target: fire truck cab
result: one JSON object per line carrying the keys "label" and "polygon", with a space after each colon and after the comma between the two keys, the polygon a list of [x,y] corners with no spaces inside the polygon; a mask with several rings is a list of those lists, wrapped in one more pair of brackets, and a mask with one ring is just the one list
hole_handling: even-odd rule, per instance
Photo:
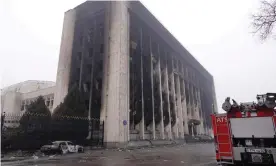
{"label": "fire truck cab", "polygon": [[216,159],[219,165],[246,165],[250,164],[261,165],[276,165],[276,93],[269,93],[262,95],[257,95],[257,102],[244,103],[238,104],[234,99],[231,105],[230,100],[229,96],[221,106],[226,113],[219,114],[215,113],[211,115],[214,137],[216,153]]}

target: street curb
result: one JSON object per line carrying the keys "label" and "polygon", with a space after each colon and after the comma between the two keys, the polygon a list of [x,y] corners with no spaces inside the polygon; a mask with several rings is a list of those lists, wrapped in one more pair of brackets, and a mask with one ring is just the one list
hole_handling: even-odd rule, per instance
{"label": "street curb", "polygon": [[[48,156],[46,157],[42,157],[38,159],[30,158],[29,157],[27,158],[17,159],[1,160],[1,162],[9,163],[10,162],[18,162],[22,161],[23,162],[27,162],[32,161],[30,162],[36,161],[40,160],[38,161],[53,160],[60,159],[66,155],[62,155],[58,156],[60,155],[56,156],[52,158]],[[78,155],[71,156],[71,158],[75,158],[80,156],[81,155],[85,153],[78,153]]]}
{"label": "street curb", "polygon": [[152,144],[150,140],[143,140],[139,141],[129,141],[127,144],[126,149],[136,148],[143,147],[148,147],[152,146]]}
{"label": "street curb", "polygon": [[24,157],[16,157],[18,158],[9,159],[11,158],[5,159],[1,159],[1,162],[12,162],[26,160],[26,158]]}

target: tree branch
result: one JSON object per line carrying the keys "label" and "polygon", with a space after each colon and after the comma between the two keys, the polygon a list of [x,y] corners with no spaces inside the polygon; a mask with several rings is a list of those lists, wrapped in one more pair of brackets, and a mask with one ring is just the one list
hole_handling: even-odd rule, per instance
{"label": "tree branch", "polygon": [[252,23],[254,30],[253,34],[254,33],[257,34],[257,32],[262,40],[268,39],[267,38],[271,35],[272,35],[276,22],[276,0],[275,0],[268,2],[268,0],[266,0],[261,2],[261,7],[259,13],[255,14],[252,15]]}

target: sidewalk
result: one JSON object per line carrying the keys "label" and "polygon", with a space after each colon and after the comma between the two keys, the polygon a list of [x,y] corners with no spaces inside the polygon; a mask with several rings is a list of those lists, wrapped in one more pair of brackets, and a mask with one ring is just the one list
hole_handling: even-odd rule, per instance
{"label": "sidewalk", "polygon": [[[65,157],[78,157],[84,154],[101,154],[101,152],[116,151],[126,151],[142,149],[150,149],[160,147],[165,147],[184,146],[185,148],[185,143],[181,142],[173,141],[156,140],[154,141],[149,141],[149,144],[144,144],[146,143],[139,144],[139,141],[131,142],[130,141],[130,146],[124,149],[116,148],[118,149],[105,149],[102,147],[85,147],[85,153],[71,153],[63,155],[58,154],[52,155],[44,155],[38,151],[33,153],[20,151],[4,154],[4,158],[1,158],[1,162],[10,162],[23,161],[44,160],[48,160],[53,158],[57,159]],[[192,138],[186,138],[186,145],[197,144],[203,144],[207,143],[207,144],[211,143],[209,141],[205,141],[195,140]]]}
{"label": "sidewalk", "polygon": [[213,144],[200,143],[198,144],[172,145],[159,146],[155,147],[144,147],[133,149],[110,149],[88,150],[84,153],[78,153],[62,155],[40,157],[36,159],[27,159],[19,161],[9,162],[2,162],[1,164],[4,166],[24,166],[31,165],[50,166],[54,165],[59,166],[91,165],[104,166],[119,166],[117,165],[127,166],[142,165],[146,166],[161,165],[172,165],[176,166],[185,164],[186,165],[205,166],[210,164],[208,163],[215,163],[215,157],[214,148]]}

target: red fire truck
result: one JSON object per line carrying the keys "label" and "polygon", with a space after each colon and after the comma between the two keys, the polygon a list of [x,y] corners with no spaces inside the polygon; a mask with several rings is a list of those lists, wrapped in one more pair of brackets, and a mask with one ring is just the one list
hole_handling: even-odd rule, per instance
{"label": "red fire truck", "polygon": [[215,113],[211,115],[215,143],[216,159],[219,165],[245,165],[250,164],[263,165],[261,164],[270,165],[276,165],[276,93],[269,93],[262,95],[257,95],[257,102],[251,102],[238,104],[234,99],[232,105],[228,96],[222,106],[223,110],[227,112],[220,114]]}

